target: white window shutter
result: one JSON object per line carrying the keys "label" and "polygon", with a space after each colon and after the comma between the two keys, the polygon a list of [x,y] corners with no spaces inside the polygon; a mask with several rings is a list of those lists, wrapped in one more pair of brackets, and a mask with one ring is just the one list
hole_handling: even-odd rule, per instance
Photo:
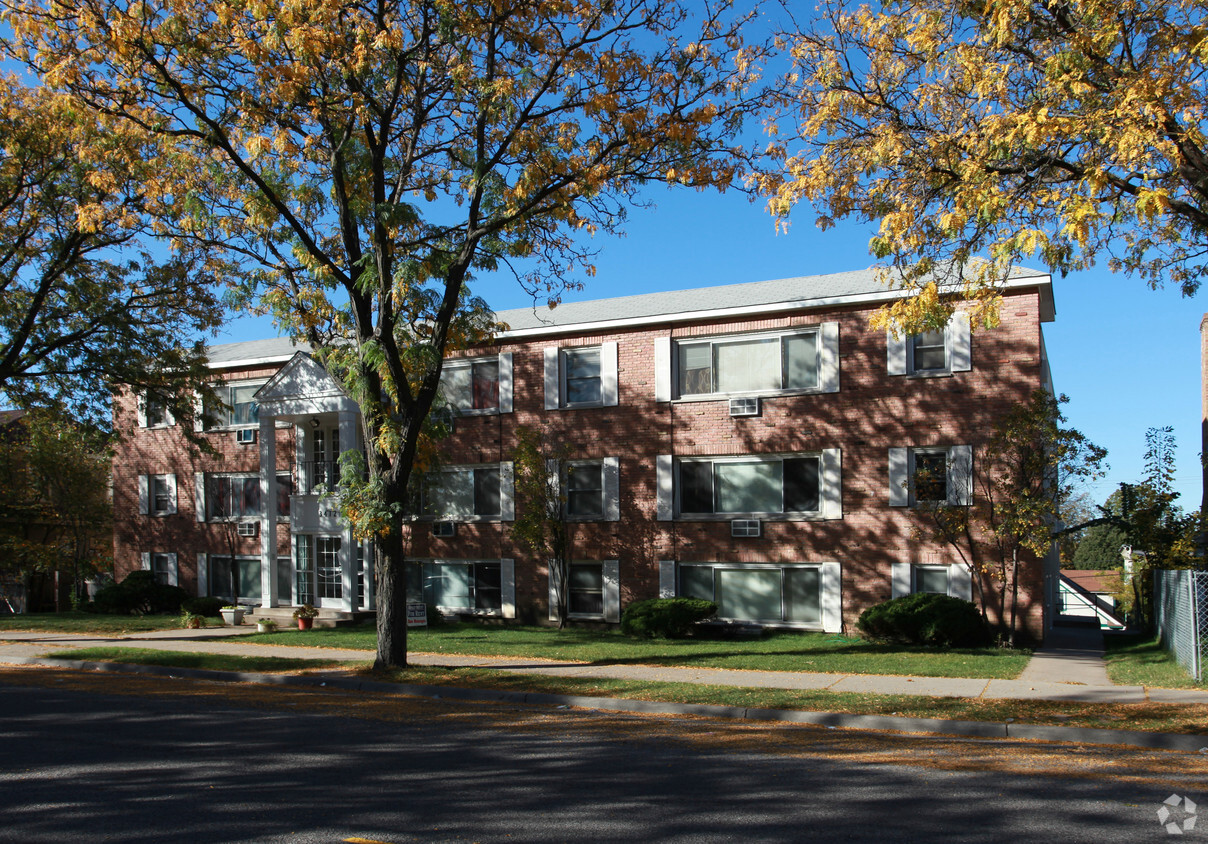
{"label": "white window shutter", "polygon": [[554,410],[560,407],[559,349],[555,347],[545,347],[544,352],[544,406],[546,410]]}
{"label": "white window shutter", "polygon": [[208,555],[204,552],[200,552],[196,554],[197,570],[197,595],[202,598],[208,594]]}
{"label": "white window shutter", "polygon": [[838,633],[842,631],[842,604],[841,565],[837,562],[822,563],[821,570],[821,619],[824,632]]}
{"label": "white window shutter", "polygon": [[619,623],[620,617],[619,564],[619,560],[604,560],[602,564],[603,597],[605,622]]}
{"label": "white window shutter", "polygon": [[601,343],[600,355],[601,365],[601,393],[603,406],[618,406],[619,402],[618,373],[618,344],[615,340]]}
{"label": "white window shutter", "polygon": [[140,561],[141,569],[147,571],[151,571],[151,554],[148,552],[142,552],[140,555]]}
{"label": "white window shutter", "polygon": [[656,518],[660,521],[671,521],[674,517],[674,467],[672,455],[657,455],[656,460],[656,475],[657,509]]}
{"label": "white window shutter", "polygon": [[137,479],[138,483],[138,513],[144,515],[149,514],[150,510],[149,492],[150,482],[149,476],[145,475],[139,475]]}
{"label": "white window shutter", "polygon": [[842,502],[841,449],[837,448],[831,448],[822,450],[820,462],[820,508],[821,516],[826,519],[843,519]]}
{"label": "white window shutter", "polygon": [[891,586],[891,597],[896,598],[905,596],[911,594],[913,587],[912,579],[913,569],[911,563],[892,563]]}
{"label": "white window shutter", "polygon": [[194,476],[195,478],[195,514],[197,522],[206,522],[206,503],[205,474],[201,472],[196,472]]}
{"label": "white window shutter", "polygon": [[971,330],[969,313],[957,311],[953,314],[949,323],[950,353],[950,372],[971,371]]}
{"label": "white window shutter", "polygon": [[972,577],[970,568],[962,562],[949,565],[948,585],[948,592],[949,596],[972,602]]}
{"label": "white window shutter", "polygon": [[948,450],[948,504],[955,506],[966,506],[972,504],[972,447],[968,445],[951,446]]}
{"label": "white window shutter", "polygon": [[548,565],[549,601],[549,611],[548,615],[550,621],[559,621],[559,606],[560,606],[556,567],[557,563],[551,559]]}
{"label": "white window shutter", "polygon": [[500,413],[513,413],[513,352],[503,352],[498,355],[498,389],[499,395],[498,400]]}
{"label": "white window shutter", "polygon": [[194,420],[193,425],[195,433],[204,431],[204,403],[203,398],[200,392],[195,391],[193,395],[193,406]]}
{"label": "white window shutter", "polygon": [[669,402],[672,398],[672,340],[668,337],[656,337],[654,343],[654,368],[655,402]]}
{"label": "white window shutter", "polygon": [[602,462],[603,486],[603,513],[606,521],[620,521],[619,481],[619,457],[605,457]]}
{"label": "white window shutter", "polygon": [[170,427],[175,426],[176,422],[174,415],[170,407],[165,404],[164,409],[164,424]]}
{"label": "white window shutter", "polygon": [[500,562],[501,584],[501,611],[504,618],[514,619],[516,615],[515,559],[503,558]]}
{"label": "white window shutter", "polygon": [[558,501],[561,513],[565,516],[566,510],[566,503],[563,499],[561,470],[559,460],[552,458],[545,459],[546,483],[553,498]]}
{"label": "white window shutter", "polygon": [[888,374],[892,376],[907,375],[907,356],[908,336],[903,332],[899,332],[896,336],[892,328],[887,330]]}
{"label": "white window shutter", "polygon": [[169,553],[165,555],[168,561],[167,572],[168,585],[176,586],[179,585],[178,566],[176,553]]}
{"label": "white window shutter", "polygon": [[143,428],[147,427],[147,414],[146,416],[147,403],[146,394],[138,394],[136,400],[136,421],[137,427]]}
{"label": "white window shutter", "polygon": [[824,393],[836,393],[840,391],[839,336],[839,326],[837,322],[827,322],[822,324],[820,333],[819,354],[819,390]]}
{"label": "white window shutter", "polygon": [[888,459],[889,491],[889,505],[895,507],[904,507],[909,505],[909,448],[890,448]]}
{"label": "white window shutter", "polygon": [[514,474],[513,463],[509,461],[500,464],[500,495],[501,517],[502,521],[514,521],[515,517],[514,486]]}
{"label": "white window shutter", "polygon": [[169,493],[168,509],[164,512],[167,514],[175,514],[178,512],[177,503],[177,487],[175,474],[164,475]]}
{"label": "white window shutter", "polygon": [[659,598],[672,598],[676,596],[676,576],[675,571],[676,565],[674,560],[661,560],[659,563]]}

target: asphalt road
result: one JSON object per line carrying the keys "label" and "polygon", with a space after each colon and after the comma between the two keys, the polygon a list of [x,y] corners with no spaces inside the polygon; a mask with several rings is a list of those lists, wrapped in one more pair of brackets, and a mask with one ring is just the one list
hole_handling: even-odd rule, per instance
{"label": "asphalt road", "polygon": [[[110,841],[143,842],[544,841],[791,842],[805,841],[1124,842],[1171,840],[1156,815],[1173,786],[1161,780],[1077,776],[1078,757],[1070,756],[1069,776],[997,770],[949,770],[944,765],[876,763],[853,743],[816,756],[808,748],[838,734],[795,726],[742,734],[716,722],[500,707],[472,708],[450,703],[375,703],[371,713],[352,695],[327,694],[321,705],[300,694],[176,682],[168,692],[128,680],[121,695],[77,685],[66,675],[34,685],[0,676],[0,840],[19,842]],[[1208,839],[1208,819],[1176,840]],[[1208,816],[1208,786],[1201,781],[1201,796]]]}

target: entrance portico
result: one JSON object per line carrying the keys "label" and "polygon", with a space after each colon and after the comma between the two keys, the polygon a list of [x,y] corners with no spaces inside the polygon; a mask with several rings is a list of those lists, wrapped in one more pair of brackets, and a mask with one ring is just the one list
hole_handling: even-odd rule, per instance
{"label": "entrance portico", "polygon": [[339,481],[339,457],[344,451],[363,448],[359,430],[357,405],[317,361],[300,351],[254,396],[259,405],[260,483],[263,502],[277,501],[279,493],[277,478],[274,429],[280,422],[294,425],[297,462],[291,475],[292,489],[288,491],[291,545],[289,557],[278,556],[275,544],[277,508],[264,506],[261,516],[261,554],[262,604],[267,607],[311,604],[318,607],[351,611],[375,608],[371,569],[364,561],[372,559],[340,517],[335,496]]}

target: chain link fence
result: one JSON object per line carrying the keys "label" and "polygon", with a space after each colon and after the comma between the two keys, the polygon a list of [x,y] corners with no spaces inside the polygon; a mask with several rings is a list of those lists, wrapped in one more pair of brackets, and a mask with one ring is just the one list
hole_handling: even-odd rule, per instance
{"label": "chain link fence", "polygon": [[1208,644],[1208,572],[1185,570],[1160,570],[1154,572],[1154,602],[1157,627],[1162,642],[1197,681],[1203,681],[1205,672],[1205,651]]}

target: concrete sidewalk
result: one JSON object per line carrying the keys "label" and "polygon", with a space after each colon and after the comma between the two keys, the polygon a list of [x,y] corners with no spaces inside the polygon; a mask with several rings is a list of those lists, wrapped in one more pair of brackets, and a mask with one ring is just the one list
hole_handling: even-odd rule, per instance
{"label": "concrete sidewalk", "polygon": [[[734,670],[727,669],[559,662],[508,657],[480,657],[415,653],[410,656],[412,664],[462,666],[562,677],[627,679],[725,686],[967,698],[1136,703],[1149,702],[1208,704],[1208,691],[1164,689],[1111,685],[1103,665],[1101,635],[1096,650],[1094,636],[1057,634],[1036,655],[1018,680],[1001,680]],[[119,636],[37,633],[0,633],[0,662],[19,663],[57,651],[88,647],[135,647],[196,652],[352,661],[370,661],[373,655],[367,651],[254,644],[231,640],[254,631],[254,627],[159,631]]]}

